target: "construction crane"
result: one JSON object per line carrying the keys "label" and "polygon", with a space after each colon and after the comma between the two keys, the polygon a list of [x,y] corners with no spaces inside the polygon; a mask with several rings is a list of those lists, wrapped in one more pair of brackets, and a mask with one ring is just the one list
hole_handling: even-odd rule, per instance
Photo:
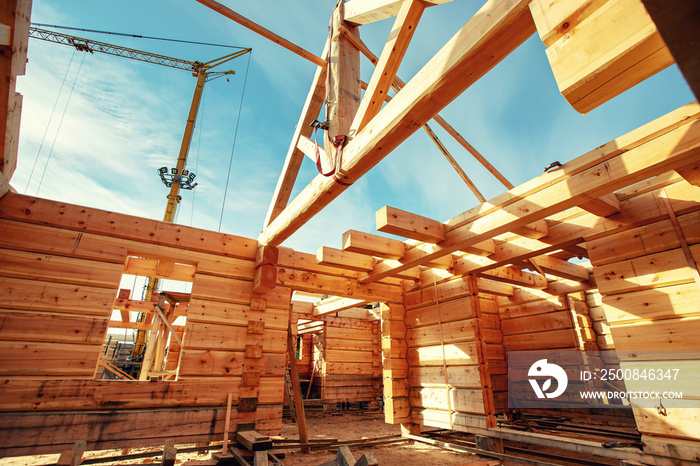
{"label": "construction crane", "polygon": [[[72,47],[81,52],[95,53],[96,52],[188,71],[197,78],[196,84],[176,165],[172,170],[165,167],[157,169],[161,179],[169,190],[163,221],[173,223],[181,200],[180,189],[192,189],[196,186],[194,174],[185,169],[191,144],[195,124],[205,83],[223,76],[235,74],[233,70],[217,71],[213,69],[250,52],[252,48],[246,48],[207,62],[189,61],[69,35],[59,33],[30,26],[29,37]],[[134,344],[134,357],[140,355],[145,347],[146,331],[138,329]],[[150,301],[152,294],[159,289],[159,278],[150,277],[143,300]],[[144,321],[145,314],[140,314],[137,320],[138,324]]]}

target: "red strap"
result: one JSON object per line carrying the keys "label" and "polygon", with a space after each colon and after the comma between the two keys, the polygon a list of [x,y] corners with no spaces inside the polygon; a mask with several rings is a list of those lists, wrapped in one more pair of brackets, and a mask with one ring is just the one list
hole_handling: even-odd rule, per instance
{"label": "red strap", "polygon": [[318,128],[315,126],[314,133],[315,152],[316,160],[316,165],[319,173],[324,176],[328,177],[335,174],[336,169],[335,164],[329,172],[325,173],[323,171],[321,162],[320,153],[318,145],[316,133]]}

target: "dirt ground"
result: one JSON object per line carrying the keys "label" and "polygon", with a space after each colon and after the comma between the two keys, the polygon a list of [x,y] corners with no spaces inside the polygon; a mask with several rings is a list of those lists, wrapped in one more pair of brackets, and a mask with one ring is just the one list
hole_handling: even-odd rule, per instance
{"label": "dirt ground", "polygon": [[[494,466],[499,465],[514,466],[521,463],[503,462],[466,453],[455,453],[417,442],[413,444],[406,444],[366,447],[350,447],[353,454],[357,460],[365,453],[373,453],[381,466],[410,466],[414,465],[449,466],[465,465]],[[343,411],[338,415],[326,415],[319,413],[307,413],[307,426],[310,440],[321,439],[356,440],[381,437],[400,434],[400,426],[385,424],[382,412]],[[336,450],[312,451],[307,455],[291,449],[274,451],[286,453],[282,461],[287,466],[303,465],[308,466],[320,465],[335,458]],[[0,466],[22,466],[55,464],[60,455],[54,454],[0,459]],[[217,464],[211,457],[211,451],[201,454],[195,453],[178,453],[176,464],[183,466],[202,466]],[[107,465],[161,464],[161,456],[101,463]],[[283,424],[281,438],[298,439],[297,426],[286,418]],[[84,459],[120,455],[122,450],[86,452]],[[132,449],[131,453],[158,450],[162,447]],[[194,445],[177,445],[181,448]]]}

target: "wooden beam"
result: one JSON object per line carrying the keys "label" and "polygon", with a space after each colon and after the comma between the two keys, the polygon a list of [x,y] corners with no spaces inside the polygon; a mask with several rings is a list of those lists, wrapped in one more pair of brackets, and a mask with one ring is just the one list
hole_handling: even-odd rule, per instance
{"label": "wooden beam", "polygon": [[272,32],[258,24],[248,19],[216,1],[212,0],[196,0],[200,3],[221,14],[226,17],[285,48],[319,66],[326,67],[326,61],[297,45]]}
{"label": "wooden beam", "polygon": [[[486,238],[493,237],[579,204],[584,200],[589,200],[620,188],[664,172],[675,166],[686,164],[698,157],[700,153],[700,122],[696,121],[672,130],[665,134],[627,151],[599,163],[571,177],[546,187],[505,207],[484,215],[445,234],[445,240],[439,243],[433,253],[414,253],[410,259],[405,257],[399,269],[407,269],[473,244]],[[392,271],[382,273],[372,274],[364,282],[372,282],[391,275]]]}
{"label": "wooden beam", "polygon": [[[515,186],[507,180],[501,173],[458,132],[437,113],[432,119],[441,126],[480,163],[508,189],[511,189]],[[378,59],[360,39],[347,33],[348,39],[359,51],[365,55],[370,62],[376,65],[378,63]],[[398,93],[406,84],[397,76],[395,76],[391,87]],[[361,81],[362,89],[367,89],[368,85]],[[385,99],[387,102],[391,100],[391,96],[385,95]]]}
{"label": "wooden beam", "polygon": [[429,243],[438,243],[444,240],[445,234],[445,230],[444,226],[441,222],[397,209],[389,206],[385,206],[376,212],[376,224],[377,230],[383,232],[405,237]]}
{"label": "wooden beam", "polygon": [[[404,279],[411,280],[415,280],[420,278],[420,270],[417,266],[412,268],[400,271],[393,275],[394,277]],[[372,268],[372,273],[376,273],[378,271],[390,270],[395,269],[400,265],[400,262],[398,261],[388,259],[378,263]],[[438,268],[448,268],[452,264],[445,266],[441,266]],[[361,277],[359,282],[362,282],[363,277]]]}
{"label": "wooden beam", "polygon": [[687,165],[675,169],[677,173],[681,176],[689,183],[695,186],[700,186],[700,161],[695,161]]}
{"label": "wooden beam", "polygon": [[698,44],[697,33],[700,28],[700,4],[694,0],[676,0],[671,4],[662,0],[642,0],[647,12],[651,17],[664,41],[674,58],[694,94],[696,99],[700,99],[700,58],[696,52]]}
{"label": "wooden beam", "polygon": [[[310,124],[317,119],[325,98],[326,66],[319,66],[316,70],[300,116],[286,156],[282,171],[278,180],[265,220],[265,226],[269,225],[287,205],[303,159],[303,154],[298,145],[301,137],[311,137],[313,131]],[[322,56],[327,58],[329,49],[329,43],[327,40]]]}
{"label": "wooden beam", "polygon": [[371,256],[344,251],[322,246],[317,250],[317,264],[359,271],[372,271],[375,261]]}
{"label": "wooden beam", "polygon": [[174,466],[175,462],[176,462],[177,450],[174,443],[174,439],[168,439],[165,443],[162,457],[161,466]]}
{"label": "wooden beam", "polygon": [[543,289],[547,288],[548,284],[546,278],[538,274],[529,273],[512,266],[506,266],[489,270],[480,274],[479,275],[492,280],[519,286],[530,288]]}
{"label": "wooden beam", "polygon": [[320,160],[328,160],[325,149],[322,145],[316,145],[316,143],[307,137],[303,136],[298,137],[297,149],[299,150],[316,165],[316,150],[318,149]]}
{"label": "wooden beam", "polygon": [[547,255],[543,255],[529,259],[533,262],[545,272],[556,277],[577,281],[579,282],[589,280],[590,276],[588,269],[578,264],[576,264]]}
{"label": "wooden beam", "polygon": [[580,205],[581,208],[591,213],[600,217],[607,217],[619,213],[620,209],[620,202],[615,193],[608,193],[608,194],[581,204]]}
{"label": "wooden beam", "polygon": [[2,198],[6,193],[10,192],[11,188],[9,183],[7,179],[4,174],[0,171],[0,198]]}
{"label": "wooden beam", "polygon": [[425,5],[421,0],[406,0],[400,3],[400,8],[371,78],[368,84],[367,89],[361,101],[351,126],[350,134],[354,134],[364,128],[369,121],[379,112],[383,104],[413,35],[416,27],[422,15]]}
{"label": "wooden beam", "polygon": [[533,239],[540,239],[547,236],[549,233],[549,228],[547,223],[545,219],[541,219],[536,222],[531,223],[517,229],[514,233]]}
{"label": "wooden beam", "polygon": [[314,306],[313,315],[316,316],[321,316],[357,307],[368,302],[367,300],[363,300],[350,298],[329,298],[319,302]]}
{"label": "wooden beam", "polygon": [[[329,55],[327,101],[328,138],[333,143],[336,136],[352,136],[351,126],[360,103],[361,92],[360,83],[360,60],[359,51],[351,45],[346,36],[341,31],[341,26],[348,30],[348,35],[360,35],[356,27],[345,23],[344,18],[345,2],[338,2],[333,12],[331,20],[331,29],[332,35]],[[328,151],[332,151],[332,147],[328,147]]]}
{"label": "wooden beam", "polygon": [[[568,25],[567,33],[548,47],[546,51],[555,78],[562,94],[577,111],[584,114],[674,63],[673,58],[640,0],[610,0],[595,8],[585,9],[590,15],[572,26]],[[534,0],[531,7],[538,29],[548,30],[551,25],[541,23],[542,16],[546,17],[552,2],[547,0]],[[577,0],[564,2],[574,7],[571,13],[577,16],[581,14],[576,7],[585,2]]]}
{"label": "wooden beam", "polygon": [[677,109],[600,147],[572,160],[557,168],[524,183],[490,200],[486,203],[469,210],[445,222],[449,231],[456,229],[484,215],[494,212],[547,187],[573,176],[601,162],[645,143],[674,129],[688,124],[700,118],[700,104],[693,102]]}
{"label": "wooden beam", "polygon": [[352,252],[374,256],[394,260],[403,258],[406,252],[407,245],[401,241],[372,234],[353,230],[349,230],[342,235],[342,249],[348,252]]}
{"label": "wooden beam", "polygon": [[[295,349],[294,340],[292,333],[291,322],[287,332],[287,353],[290,364],[290,368],[292,383],[297,426],[298,428],[300,443],[308,445],[308,438],[306,420],[303,401],[300,387],[299,376],[295,354]],[[304,454],[309,452],[309,446],[302,446],[301,450]]]}
{"label": "wooden beam", "polygon": [[445,157],[453,168],[481,203],[485,202],[486,198],[481,193],[471,179],[466,174],[442,142],[427,123],[422,127],[426,131],[430,138],[436,145],[440,151]]}
{"label": "wooden beam", "polygon": [[489,0],[477,13],[380,112],[345,148],[343,156],[343,174],[340,178],[343,184],[319,175],[310,183],[260,235],[259,240],[262,244],[278,245],[287,238],[346,189],[344,184],[351,183],[358,179],[438,112],[485,74],[529,37],[536,30],[527,6],[528,0]]}
{"label": "wooden beam", "polygon": [[[346,21],[359,25],[367,24],[381,20],[390,18],[398,15],[401,7],[404,2],[403,0],[352,0],[346,3]],[[427,7],[445,3],[453,0],[423,0]]]}
{"label": "wooden beam", "polygon": [[173,327],[169,320],[163,313],[159,305],[153,307],[156,312],[160,317],[165,325],[170,331],[172,335],[176,340],[181,347],[183,344],[182,340],[177,333]]}

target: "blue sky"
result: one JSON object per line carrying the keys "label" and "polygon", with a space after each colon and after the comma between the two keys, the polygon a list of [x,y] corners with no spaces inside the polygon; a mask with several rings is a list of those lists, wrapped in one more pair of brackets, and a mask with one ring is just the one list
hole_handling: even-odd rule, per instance
{"label": "blue sky", "polygon": [[[18,190],[35,196],[44,167],[48,166],[38,196],[152,218],[162,218],[167,193],[155,170],[176,160],[196,79],[186,72],[104,55],[74,54],[73,49],[32,39],[29,45],[27,72],[17,83],[24,97],[18,167],[11,184]],[[32,22],[253,47],[221,231],[256,238],[259,233],[316,66],[192,0],[166,0],[106,2],[34,0]],[[440,113],[516,186],[536,176],[553,160],[565,162],[695,99],[674,65],[586,115],[579,115],[559,93],[540,40],[536,35]],[[386,204],[443,221],[474,206],[478,202],[423,131],[416,133],[284,244],[311,253],[321,245],[340,247],[340,235],[349,228],[374,232],[374,212]],[[198,173],[196,193],[184,191],[178,223],[217,231],[248,56],[230,63],[237,73],[228,83],[221,79],[207,84],[190,155],[189,168]],[[314,53],[321,54],[334,1],[266,0],[251,2],[223,0],[227,6]],[[477,10],[482,2],[459,0],[426,10],[398,74],[407,82]],[[191,60],[206,61],[228,53],[227,49],[74,32],[75,35]],[[435,123],[431,126],[488,199],[505,189]],[[390,19],[360,28],[362,38],[378,56],[392,23]],[[295,195],[315,176],[315,166],[305,159],[294,190]],[[363,57],[361,65],[362,79],[369,82],[373,67]],[[64,75],[67,81],[57,101]],[[38,153],[36,169],[27,183]],[[76,85],[65,108],[73,81]]]}

